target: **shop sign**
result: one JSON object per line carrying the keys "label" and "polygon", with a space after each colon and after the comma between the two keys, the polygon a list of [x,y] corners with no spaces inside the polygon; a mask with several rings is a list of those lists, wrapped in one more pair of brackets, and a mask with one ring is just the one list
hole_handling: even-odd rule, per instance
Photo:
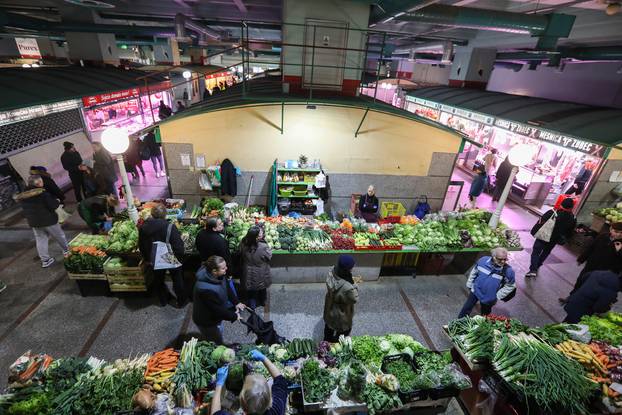
{"label": "shop sign", "polygon": [[467,110],[459,108],[446,105],[440,105],[441,110],[448,113],[452,114],[477,122],[488,125],[492,125],[495,117],[488,115]]}
{"label": "shop sign", "polygon": [[113,101],[129,98],[135,97],[139,96],[139,88],[133,88],[125,90],[91,96],[83,97],[82,100],[85,107],[89,107]]}
{"label": "shop sign", "polygon": [[41,55],[36,38],[15,38],[16,44],[21,57],[28,59],[41,59]]}
{"label": "shop sign", "polygon": [[496,119],[495,125],[508,130],[514,133],[547,142],[567,148],[602,158],[604,154],[605,150],[604,146],[592,143],[586,141],[530,126],[523,124],[500,119]]}
{"label": "shop sign", "polygon": [[46,104],[12,110],[8,111],[0,112],[0,126],[44,116],[50,114],[78,108],[80,107],[80,100],[71,100],[63,101],[51,104]]}
{"label": "shop sign", "polygon": [[407,96],[406,99],[407,101],[416,103],[417,104],[425,106],[436,109],[439,109],[440,105],[440,104],[435,102],[426,100],[421,98],[411,96]]}
{"label": "shop sign", "polygon": [[168,90],[168,89],[172,88],[172,84],[170,80],[162,82],[152,85],[149,85],[148,90],[147,88],[143,86],[139,89],[142,94],[148,94],[146,93],[152,94],[157,93]]}
{"label": "shop sign", "polygon": [[222,72],[218,73],[206,75],[205,76],[206,79],[210,79],[224,77],[231,76],[231,73],[227,72]]}

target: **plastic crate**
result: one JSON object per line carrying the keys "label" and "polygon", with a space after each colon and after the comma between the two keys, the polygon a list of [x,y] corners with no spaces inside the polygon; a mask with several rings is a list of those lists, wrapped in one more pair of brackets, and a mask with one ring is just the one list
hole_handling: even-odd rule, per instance
{"label": "plastic crate", "polygon": [[[390,363],[396,361],[402,360],[410,365],[414,373],[418,373],[418,369],[416,365],[408,354],[397,354],[383,357],[382,365],[381,369],[383,373],[388,373],[386,370],[386,366]],[[410,402],[414,402],[424,400],[428,398],[428,393],[424,390],[417,390],[406,392],[401,390],[401,386],[398,392],[398,394],[403,403]]]}
{"label": "plastic crate", "polygon": [[401,216],[388,216],[381,219],[378,222],[379,225],[386,224],[396,224],[400,223]]}
{"label": "plastic crate", "polygon": [[279,194],[284,197],[288,197],[292,195],[293,191],[292,190],[280,189],[279,190]]}
{"label": "plastic crate", "polygon": [[397,202],[381,202],[380,215],[383,219],[389,216],[404,216],[406,212],[405,207],[401,203]]}
{"label": "plastic crate", "polygon": [[296,196],[306,196],[308,192],[306,191],[308,190],[293,190],[293,195]]}

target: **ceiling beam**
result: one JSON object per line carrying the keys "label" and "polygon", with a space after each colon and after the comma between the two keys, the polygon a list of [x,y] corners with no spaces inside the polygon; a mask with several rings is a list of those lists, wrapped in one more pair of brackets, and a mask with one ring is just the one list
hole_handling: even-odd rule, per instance
{"label": "ceiling beam", "polygon": [[186,9],[191,9],[191,7],[182,0],[173,0],[175,4],[176,4]]}
{"label": "ceiling beam", "polygon": [[233,1],[239,10],[240,12],[245,14],[248,13],[248,10],[246,6],[243,1],[244,0],[233,0]]}

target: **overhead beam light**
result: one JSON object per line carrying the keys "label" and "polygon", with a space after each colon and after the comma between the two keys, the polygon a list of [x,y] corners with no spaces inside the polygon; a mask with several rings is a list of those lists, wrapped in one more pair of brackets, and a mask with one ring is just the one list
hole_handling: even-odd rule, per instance
{"label": "overhead beam light", "polygon": [[393,16],[390,17],[382,21],[382,23],[387,23],[395,19],[395,17]]}

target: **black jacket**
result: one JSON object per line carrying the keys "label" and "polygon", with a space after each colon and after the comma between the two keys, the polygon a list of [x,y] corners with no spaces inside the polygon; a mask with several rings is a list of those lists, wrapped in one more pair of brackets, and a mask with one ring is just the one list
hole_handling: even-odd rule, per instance
{"label": "black jacket", "polygon": [[217,232],[210,230],[202,229],[197,236],[195,244],[200,255],[201,261],[206,261],[211,256],[216,255],[222,257],[226,262],[228,267],[231,267],[231,257],[228,242]]}
{"label": "black jacket", "polygon": [[[151,262],[151,255],[153,242],[160,241],[165,242],[169,223],[166,219],[160,219],[148,218],[139,229],[139,250],[144,261]],[[175,255],[180,262],[183,262],[184,250],[184,244],[179,231],[175,225],[173,225],[171,231],[169,242]]]}
{"label": "black jacket", "polygon": [[359,202],[359,211],[363,213],[378,213],[379,203],[378,199],[375,195],[370,197],[368,194],[365,194],[360,197]]}
{"label": "black jacket", "polygon": [[155,133],[151,132],[146,135],[144,139],[144,143],[147,147],[149,150],[151,156],[158,156],[162,154],[161,151],[160,144],[156,142],[156,140]]}
{"label": "black jacket", "polygon": [[237,178],[234,165],[229,159],[224,159],[221,164],[221,186],[222,194],[224,195],[237,196]]}
{"label": "black jacket", "polygon": [[582,272],[585,273],[596,270],[609,270],[618,273],[622,271],[622,251],[616,251],[614,244],[610,237],[609,233],[598,235],[591,244],[581,253],[577,259],[579,263],[586,263],[586,264]]}
{"label": "black jacket", "polygon": [[197,280],[193,292],[193,321],[199,326],[214,326],[225,320],[234,322],[237,318],[234,306],[240,302],[231,288],[228,280],[224,277],[220,279],[213,277],[203,266],[196,272]]}
{"label": "black jacket", "polygon": [[61,157],[61,162],[64,169],[68,171],[70,175],[77,175],[82,174],[78,167],[82,164],[83,161],[80,154],[76,151],[64,151]]}
{"label": "black jacket", "polygon": [[[556,212],[557,216],[551,237],[549,242],[557,244],[564,244],[566,240],[572,237],[576,224],[576,220],[573,214],[566,211],[560,210]],[[544,224],[553,214],[553,210],[547,211],[533,227],[531,231],[533,237]]]}
{"label": "black jacket", "polygon": [[612,305],[617,301],[618,292],[622,290],[622,288],[619,274],[609,271],[593,271],[587,276],[586,280],[577,291],[569,297],[565,309],[568,315],[564,321],[568,323],[578,323],[582,316],[596,314],[604,313],[610,310]]}
{"label": "black jacket", "polygon": [[24,192],[16,194],[13,198],[19,203],[23,210],[25,216],[30,227],[37,228],[51,226],[58,223],[58,217],[55,211],[60,204],[57,199],[43,188],[29,187]]}
{"label": "black jacket", "polygon": [[117,177],[112,157],[108,151],[104,149],[102,149],[93,153],[94,167],[93,169],[97,175],[98,174],[108,181],[116,181]]}
{"label": "black jacket", "polygon": [[59,188],[49,173],[42,171],[35,172],[42,178],[44,186],[43,186],[45,190],[57,199],[63,202],[65,198],[64,192]]}

